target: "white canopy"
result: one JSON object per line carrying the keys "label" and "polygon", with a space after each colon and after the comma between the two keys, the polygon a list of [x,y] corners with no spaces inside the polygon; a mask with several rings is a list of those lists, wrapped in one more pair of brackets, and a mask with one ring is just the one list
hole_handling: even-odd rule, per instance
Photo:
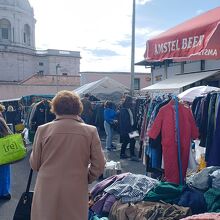
{"label": "white canopy", "polygon": [[187,90],[186,90],[178,95],[178,98],[184,101],[190,102],[194,102],[193,101],[196,97],[201,96],[208,92],[215,91],[220,91],[220,88],[216,87],[206,86],[196,86],[198,87],[193,87]]}
{"label": "white canopy", "polygon": [[209,77],[218,73],[220,73],[217,71],[205,71],[207,72],[202,72],[186,74],[176,75],[171,78],[164,80],[150,86],[141,89],[141,91],[156,92],[162,92],[176,93],[176,94],[180,93],[182,88],[185,86],[189,85],[196,82]]}
{"label": "white canopy", "polygon": [[[112,79],[108,77],[105,77],[101,79],[100,80],[89,83],[82,86],[74,90],[79,96],[83,96],[84,94],[89,93],[95,96],[100,99],[106,99],[110,97],[111,96],[111,101],[114,97],[113,98],[112,96],[120,96],[126,92],[129,92],[129,89],[124,85],[115,80]],[[117,98],[118,100],[118,97]]]}

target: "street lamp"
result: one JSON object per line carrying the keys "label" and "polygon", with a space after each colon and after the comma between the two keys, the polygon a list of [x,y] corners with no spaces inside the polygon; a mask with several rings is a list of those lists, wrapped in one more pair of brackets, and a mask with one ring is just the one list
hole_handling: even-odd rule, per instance
{"label": "street lamp", "polygon": [[132,97],[134,94],[134,64],[135,48],[135,7],[136,3],[135,5],[135,0],[133,0],[133,5],[132,20],[132,35],[131,50],[131,86],[130,88]]}
{"label": "street lamp", "polygon": [[56,67],[56,90],[58,93],[58,68],[61,68],[60,64],[57,64]]}

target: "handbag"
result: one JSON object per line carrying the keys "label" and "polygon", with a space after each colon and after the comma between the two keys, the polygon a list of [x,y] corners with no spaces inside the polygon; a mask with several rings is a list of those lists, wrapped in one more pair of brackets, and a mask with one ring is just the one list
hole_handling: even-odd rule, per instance
{"label": "handbag", "polygon": [[27,150],[26,148],[21,134],[11,134],[1,138],[0,139],[0,165],[8,164],[13,163],[22,159],[26,156],[27,152]]}
{"label": "handbag", "polygon": [[33,171],[31,168],[30,172],[26,189],[27,190],[23,193],[22,194],[15,211],[14,215],[13,220],[30,220],[31,218],[31,210],[33,195],[34,192],[32,191],[30,191],[30,187]]}

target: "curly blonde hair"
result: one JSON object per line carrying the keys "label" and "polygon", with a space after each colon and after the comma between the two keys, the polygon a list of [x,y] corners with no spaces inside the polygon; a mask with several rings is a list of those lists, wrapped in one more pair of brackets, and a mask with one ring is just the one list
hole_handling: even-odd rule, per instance
{"label": "curly blonde hair", "polygon": [[5,110],[5,106],[1,104],[0,105],[0,112],[6,111]]}

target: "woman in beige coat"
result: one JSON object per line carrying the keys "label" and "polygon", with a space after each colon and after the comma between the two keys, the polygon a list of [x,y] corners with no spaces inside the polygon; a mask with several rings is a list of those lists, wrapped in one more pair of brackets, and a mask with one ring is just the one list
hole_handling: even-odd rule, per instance
{"label": "woman in beige coat", "polygon": [[33,149],[30,158],[30,162],[32,169],[38,172],[34,193],[31,215],[31,220],[88,220],[88,185],[98,178],[104,171],[105,160],[97,130],[94,126],[83,123],[78,115],[82,112],[82,104],[77,94],[67,91],[61,91],[56,95],[52,101],[52,110],[56,115],[56,119],[53,121],[38,127],[33,145]]}

